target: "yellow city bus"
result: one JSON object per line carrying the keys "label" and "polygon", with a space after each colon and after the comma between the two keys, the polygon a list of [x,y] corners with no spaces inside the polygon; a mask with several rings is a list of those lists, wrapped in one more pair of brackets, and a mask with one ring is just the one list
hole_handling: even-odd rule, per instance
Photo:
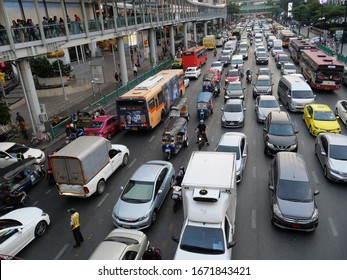
{"label": "yellow city bus", "polygon": [[217,48],[216,47],[216,45],[215,36],[213,35],[208,35],[203,38],[203,46],[205,46],[208,50],[213,49]]}
{"label": "yellow city bus", "polygon": [[292,31],[285,29],[281,30],[280,30],[279,34],[278,39],[282,40],[282,46],[283,48],[287,48],[289,47],[290,39],[291,38],[297,37],[296,36]]}
{"label": "yellow city bus", "polygon": [[170,69],[168,70],[163,70],[160,72],[144,81],[132,89],[116,99],[116,108],[121,127],[122,128],[128,130],[147,130],[152,129],[157,125],[164,120],[165,116],[169,113],[172,102],[185,94],[184,77],[184,71],[181,69]]}

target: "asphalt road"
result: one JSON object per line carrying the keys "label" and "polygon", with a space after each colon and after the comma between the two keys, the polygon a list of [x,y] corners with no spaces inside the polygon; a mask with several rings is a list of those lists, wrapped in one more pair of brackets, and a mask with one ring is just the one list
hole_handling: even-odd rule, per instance
{"label": "asphalt road", "polygon": [[[247,85],[243,78],[247,93],[245,126],[240,129],[223,129],[220,124],[221,113],[220,109],[223,105],[223,94],[214,100],[214,114],[207,118],[208,135],[211,146],[205,146],[202,150],[214,150],[221,135],[228,131],[241,131],[247,135],[249,145],[248,160],[243,180],[238,186],[238,198],[236,218],[236,245],[233,251],[233,259],[248,260],[316,260],[347,259],[347,224],[345,215],[347,192],[346,185],[333,183],[324,178],[322,169],[314,153],[314,138],[310,136],[304,124],[301,113],[290,113],[298,131],[299,152],[303,154],[309,171],[313,189],[320,190],[320,194],[316,197],[319,210],[319,227],[314,233],[304,233],[278,229],[271,225],[268,183],[268,171],[271,158],[263,154],[262,125],[256,122],[252,92],[252,85]],[[88,259],[96,247],[114,227],[112,223],[111,215],[113,207],[120,194],[120,187],[124,185],[137,167],[148,160],[163,159],[161,148],[161,133],[165,124],[161,124],[152,131],[138,133],[122,131],[112,138],[112,142],[127,145],[130,150],[130,160],[128,166],[118,169],[107,182],[107,189],[104,195],[81,199],[59,196],[55,187],[51,187],[44,181],[29,192],[32,204],[46,211],[51,216],[51,224],[45,236],[34,241],[17,255],[23,259],[38,260],[53,260]],[[168,194],[155,225],[145,231],[153,245],[160,248],[164,259],[173,259],[177,244],[171,240],[171,236],[179,236],[183,220],[182,208],[175,214],[172,209],[172,202]],[[177,171],[180,165],[187,166],[192,151],[197,150],[195,131],[198,121],[195,108],[197,95],[202,89],[202,76],[197,80],[192,80],[185,94],[189,100],[191,119],[188,126],[190,141],[190,145],[171,159]],[[86,241],[77,250],[72,247],[74,241],[69,226],[69,215],[66,210],[74,206],[81,215],[81,229]],[[316,103],[327,103],[332,109],[338,99],[345,99],[347,91],[345,86],[338,92],[316,92]],[[273,71],[274,95],[277,95],[277,85],[281,75],[274,63],[274,58],[270,55],[269,68]],[[256,66],[252,47],[244,68],[251,68],[253,75],[260,66]],[[207,65],[202,67],[202,73],[206,73],[210,65],[215,59],[210,51]],[[344,126],[341,133],[346,134]],[[283,105],[282,110],[286,110]]]}

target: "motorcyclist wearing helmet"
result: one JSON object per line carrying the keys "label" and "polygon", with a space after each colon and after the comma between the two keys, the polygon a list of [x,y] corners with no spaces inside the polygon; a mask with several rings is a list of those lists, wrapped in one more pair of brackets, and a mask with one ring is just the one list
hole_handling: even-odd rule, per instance
{"label": "motorcyclist wearing helmet", "polygon": [[199,124],[198,125],[196,130],[197,132],[197,138],[201,133],[204,138],[208,146],[209,144],[207,137],[206,130],[207,129],[205,124],[204,120],[200,120]]}
{"label": "motorcyclist wearing helmet", "polygon": [[70,125],[70,129],[71,133],[74,137],[76,140],[78,136],[77,135],[77,129],[76,129],[74,124],[72,123]]}
{"label": "motorcyclist wearing helmet", "polygon": [[246,72],[246,76],[252,75],[251,74],[251,72],[249,68],[247,68]]}
{"label": "motorcyclist wearing helmet", "polygon": [[67,125],[66,126],[65,132],[67,137],[70,137],[71,133],[70,125],[69,124]]}
{"label": "motorcyclist wearing helmet", "polygon": [[181,187],[181,184],[183,180],[184,174],[185,176],[185,171],[184,166],[181,166],[179,169],[179,170],[176,177],[176,185]]}

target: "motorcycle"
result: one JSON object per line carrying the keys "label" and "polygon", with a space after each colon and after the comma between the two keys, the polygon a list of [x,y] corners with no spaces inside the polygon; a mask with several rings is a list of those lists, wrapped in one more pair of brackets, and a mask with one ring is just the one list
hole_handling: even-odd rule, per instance
{"label": "motorcycle", "polygon": [[[65,137],[66,141],[65,140],[66,144],[68,144],[74,140],[76,139],[76,138],[73,133],[70,133],[70,135]],[[81,128],[80,127],[77,131],[77,138],[84,135],[84,130]]]}
{"label": "motorcycle", "polygon": [[171,198],[173,201],[173,211],[176,213],[180,206],[181,206],[182,202],[182,187],[178,186],[173,186],[173,192]]}
{"label": "motorcycle", "polygon": [[250,73],[248,76],[247,74],[246,80],[248,84],[249,82],[249,85],[252,81],[252,77]]}
{"label": "motorcycle", "polygon": [[214,57],[218,56],[217,55],[217,51],[215,49],[214,53]]}
{"label": "motorcycle", "polygon": [[149,245],[147,249],[144,253],[142,257],[143,260],[161,260],[162,258],[160,249],[156,248],[153,246]]}
{"label": "motorcycle", "polygon": [[198,132],[198,138],[197,136],[198,140],[197,142],[199,150],[202,150],[200,149],[204,146],[205,142],[205,138],[204,133],[202,133],[198,131],[197,134]]}
{"label": "motorcycle", "polygon": [[218,97],[219,95],[219,91],[217,87],[215,87],[213,91],[213,95],[214,97]]}
{"label": "motorcycle", "polygon": [[11,192],[6,194],[4,193],[1,194],[1,200],[0,215],[2,215],[22,207],[28,206],[29,202],[29,197],[24,190],[19,192]]}

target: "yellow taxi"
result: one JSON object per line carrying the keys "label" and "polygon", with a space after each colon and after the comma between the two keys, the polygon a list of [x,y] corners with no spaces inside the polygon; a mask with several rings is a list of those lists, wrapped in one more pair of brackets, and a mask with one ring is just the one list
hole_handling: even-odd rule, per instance
{"label": "yellow taxi", "polygon": [[182,69],[182,58],[175,58],[172,64],[172,69]]}
{"label": "yellow taxi", "polygon": [[326,132],[337,133],[341,133],[341,129],[339,124],[335,115],[328,105],[322,104],[307,104],[304,108],[303,119],[310,132],[313,136],[317,136],[319,133]]}

